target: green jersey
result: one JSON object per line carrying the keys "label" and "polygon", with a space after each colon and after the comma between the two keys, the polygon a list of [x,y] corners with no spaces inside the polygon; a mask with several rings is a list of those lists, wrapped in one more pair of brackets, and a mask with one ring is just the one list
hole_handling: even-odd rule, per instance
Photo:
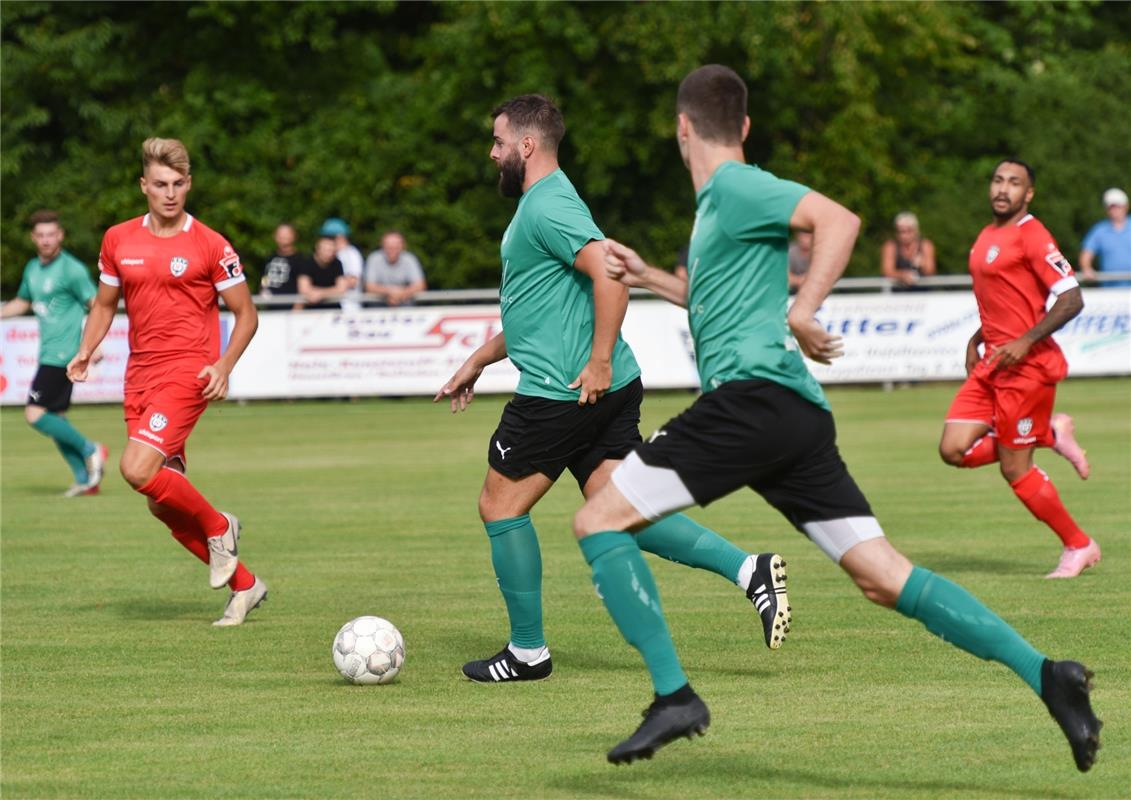
{"label": "green jersey", "polygon": [[87,307],[97,291],[85,266],[67,251],[61,251],[51,262],[44,264],[37,257],[30,260],[25,268],[17,296],[30,302],[39,325],[40,346],[38,362],[42,365],[65,367],[78,351],[83,322]]}
{"label": "green jersey", "polygon": [[[566,175],[559,168],[533,185],[520,199],[514,216],[503,237],[501,248],[502,270],[500,305],[508,356],[521,374],[516,393],[556,400],[577,400],[581,390],[568,388],[590,359],[594,329],[593,280],[573,267],[577,253],[590,241],[605,239],[587,207]],[[618,333],[612,356],[612,391],[621,388],[641,374],[632,352]]]}
{"label": "green jersey", "polygon": [[689,270],[688,313],[702,389],[705,393],[729,381],[759,379],[776,382],[823,408],[830,408],[821,388],[806,367],[787,326],[789,221],[800,199],[810,190],[806,186],[780,179],[756,166],[724,161],[697,194],[697,210],[688,257]]}

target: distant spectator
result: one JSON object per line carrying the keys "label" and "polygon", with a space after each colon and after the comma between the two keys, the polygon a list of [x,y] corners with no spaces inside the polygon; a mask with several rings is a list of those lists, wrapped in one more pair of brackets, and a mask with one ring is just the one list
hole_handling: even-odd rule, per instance
{"label": "distant spectator", "polygon": [[932,276],[936,274],[935,248],[931,241],[921,236],[918,219],[915,214],[905,210],[894,218],[895,238],[885,242],[882,249],[882,275],[894,281],[894,290],[913,290],[922,276]]}
{"label": "distant spectator", "polygon": [[348,282],[343,272],[342,264],[335,254],[336,244],[333,238],[328,236],[320,236],[315,245],[313,259],[305,261],[297,278],[298,292],[305,298],[305,304],[295,308],[331,308],[340,307],[338,301],[348,289]]}
{"label": "distant spectator", "polygon": [[367,292],[380,295],[382,304],[390,306],[411,305],[416,295],[428,288],[422,267],[417,257],[405,249],[405,239],[399,231],[390,230],[383,235],[380,248],[369,255],[365,265],[365,287]]}
{"label": "distant spectator", "polygon": [[796,231],[788,250],[788,284],[790,292],[795,292],[804,282],[809,269],[812,252],[813,235],[811,231]]}
{"label": "distant spectator", "polygon": [[689,245],[684,245],[680,250],[677,256],[677,262],[673,271],[674,275],[684,281],[688,280],[689,274],[687,261],[689,257]]}
{"label": "distant spectator", "polygon": [[[1102,197],[1108,218],[1092,226],[1084,239],[1079,260],[1083,279],[1091,281],[1096,281],[1095,258],[1099,257],[1099,270],[1105,272],[1131,272],[1131,226],[1127,224],[1128,206],[1128,196],[1121,188],[1109,188]],[[1131,286],[1131,281],[1104,282],[1103,286]]]}
{"label": "distant spectator", "polygon": [[364,265],[364,259],[360,250],[350,242],[350,227],[343,219],[332,217],[325,220],[320,231],[320,236],[331,237],[335,244],[335,254],[341,264],[347,282],[346,295],[341,301],[341,307],[346,310],[356,310],[361,307],[358,297],[361,293],[361,288]]}
{"label": "distant spectator", "polygon": [[276,249],[265,265],[259,291],[264,295],[298,295],[297,278],[303,263],[309,258],[299,253],[295,247],[296,232],[292,225],[283,223],[276,228],[274,236]]}

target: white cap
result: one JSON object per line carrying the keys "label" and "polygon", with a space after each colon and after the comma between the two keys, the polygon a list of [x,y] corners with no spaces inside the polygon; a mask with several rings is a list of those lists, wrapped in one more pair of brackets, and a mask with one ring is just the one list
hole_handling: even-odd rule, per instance
{"label": "white cap", "polygon": [[1129,203],[1128,196],[1122,189],[1116,188],[1111,188],[1106,190],[1103,196],[1103,203],[1105,207],[1116,206],[1120,206],[1127,207]]}

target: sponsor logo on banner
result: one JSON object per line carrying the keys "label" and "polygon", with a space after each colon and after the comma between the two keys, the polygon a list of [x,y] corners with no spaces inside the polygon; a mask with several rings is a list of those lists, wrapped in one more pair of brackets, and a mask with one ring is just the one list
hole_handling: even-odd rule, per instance
{"label": "sponsor logo on banner", "polygon": [[175,277],[180,277],[185,273],[189,265],[188,259],[183,257],[173,257],[170,262],[170,268],[171,274]]}

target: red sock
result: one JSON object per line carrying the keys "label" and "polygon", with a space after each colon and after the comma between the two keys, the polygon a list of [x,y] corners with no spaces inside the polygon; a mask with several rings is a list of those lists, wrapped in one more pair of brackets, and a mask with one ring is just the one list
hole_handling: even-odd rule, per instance
{"label": "red sock", "polygon": [[977,439],[974,443],[965,453],[959,466],[963,468],[975,468],[994,463],[998,460],[996,437],[989,433]]}
{"label": "red sock", "polygon": [[1022,477],[1011,483],[1014,493],[1036,518],[1048,525],[1062,541],[1065,546],[1071,548],[1080,548],[1088,545],[1090,538],[1076,524],[1063,505],[1054,484],[1042,470],[1034,466]]}
{"label": "red sock", "polygon": [[193,486],[184,475],[177,471],[163,466],[153,478],[137,490],[155,502],[192,519],[200,529],[209,537],[223,535],[227,528],[227,519],[216,510]]}

